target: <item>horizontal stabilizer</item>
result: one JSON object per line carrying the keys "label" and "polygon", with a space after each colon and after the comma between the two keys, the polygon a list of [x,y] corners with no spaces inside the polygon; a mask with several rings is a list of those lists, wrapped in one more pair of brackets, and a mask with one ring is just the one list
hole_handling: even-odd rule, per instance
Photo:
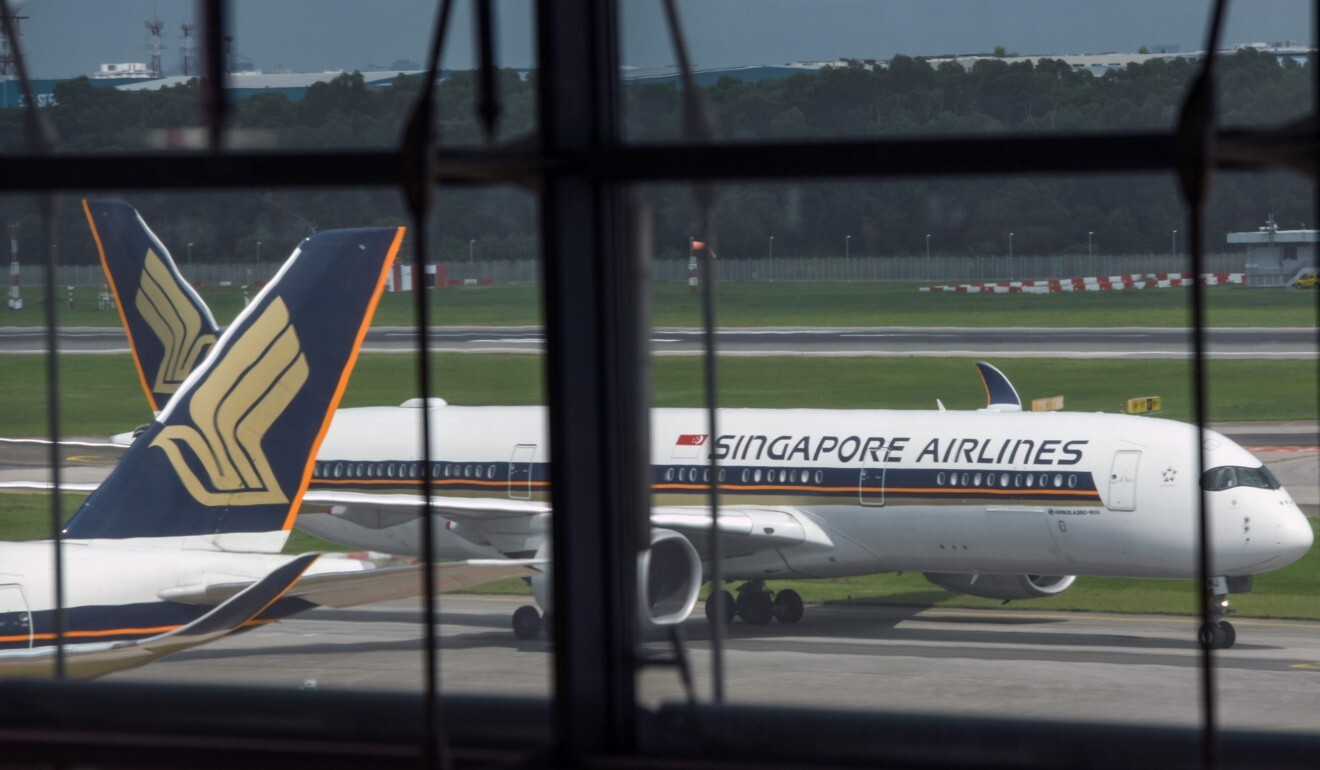
{"label": "horizontal stabilizer", "polygon": [[[185,626],[162,634],[133,642],[102,642],[64,646],[65,668],[68,677],[90,678],[121,670],[142,666],[170,654],[211,642],[238,629],[256,617],[288,591],[319,556],[314,553],[300,556],[238,592],[231,598]],[[11,678],[53,676],[57,647],[46,646],[30,649],[0,652],[0,677]]]}
{"label": "horizontal stabilizer", "polygon": [[[0,491],[12,491],[49,492],[54,490],[55,486],[52,482],[35,480],[26,480],[22,481],[14,481],[0,482]],[[88,482],[90,483],[60,483],[59,490],[66,492],[89,493],[100,487],[99,483]]]}
{"label": "horizontal stabilizer", "polygon": [[[337,608],[417,596],[422,593],[423,570],[420,565],[308,574],[282,596],[289,598],[297,598],[319,606]],[[436,591],[442,593],[457,591],[508,578],[527,577],[540,573],[537,567],[545,564],[535,560],[486,559],[436,564]],[[169,599],[186,603],[209,604],[243,590],[243,583],[212,584],[193,594],[171,593]]]}
{"label": "horizontal stabilizer", "polygon": [[993,411],[1022,411],[1022,402],[1016,390],[1006,376],[994,366],[986,362],[980,361],[975,364],[984,384],[987,396],[987,403],[986,410]]}

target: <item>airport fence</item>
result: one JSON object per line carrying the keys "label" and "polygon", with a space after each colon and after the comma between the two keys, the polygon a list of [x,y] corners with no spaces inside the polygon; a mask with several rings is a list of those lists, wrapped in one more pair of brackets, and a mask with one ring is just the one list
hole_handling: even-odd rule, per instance
{"label": "airport fence", "polygon": [[[1058,256],[917,256],[724,259],[718,262],[719,280],[739,282],[964,282],[1055,279],[1140,273],[1179,273],[1191,270],[1185,258],[1166,255],[1130,255]],[[531,260],[441,262],[449,281],[499,285],[539,283],[539,264]],[[203,285],[251,285],[271,279],[280,265],[264,262],[260,264],[247,263],[181,265],[182,272],[193,283]],[[58,286],[102,286],[106,281],[99,265],[68,265],[58,268]],[[689,265],[686,259],[655,260],[652,267],[654,281],[687,283]],[[1245,272],[1246,253],[1207,254],[1205,272]],[[20,282],[25,286],[44,286],[44,271],[26,265]]]}

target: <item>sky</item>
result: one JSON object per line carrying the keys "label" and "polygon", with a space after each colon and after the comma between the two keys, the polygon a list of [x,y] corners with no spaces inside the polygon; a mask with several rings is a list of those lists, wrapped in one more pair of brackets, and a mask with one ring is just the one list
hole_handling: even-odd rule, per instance
{"label": "sky", "polygon": [[[1140,47],[1173,44],[1184,50],[1201,50],[1209,16],[1209,0],[679,0],[680,16],[695,67],[709,68],[819,60],[989,52],[997,46],[1023,54],[1134,52]],[[388,69],[397,61],[424,62],[437,2],[428,0],[234,0],[229,20],[239,60],[265,72]],[[149,61],[147,19],[164,22],[163,62],[167,75],[180,71],[181,23],[196,21],[195,0],[27,0],[20,9],[23,49],[34,78],[65,78],[94,73],[100,64]],[[1312,29],[1307,0],[1232,0],[1224,43],[1309,41]],[[667,67],[675,62],[659,0],[621,0],[623,23],[622,59],[625,66],[641,68]],[[497,46],[500,65],[526,69],[534,63],[532,0],[500,0],[495,3],[500,32]],[[457,0],[443,67],[471,67],[473,33],[469,0]]]}

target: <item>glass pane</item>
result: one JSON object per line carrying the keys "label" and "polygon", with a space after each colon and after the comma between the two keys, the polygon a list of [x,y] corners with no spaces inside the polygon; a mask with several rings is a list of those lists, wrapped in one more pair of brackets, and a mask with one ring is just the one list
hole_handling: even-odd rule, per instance
{"label": "glass pane", "polygon": [[[695,229],[701,219],[687,187],[654,185],[637,191],[655,213],[653,412],[654,495],[669,523],[705,548],[705,530],[686,529],[676,510],[705,511],[707,485],[687,475],[716,454],[726,478],[719,492],[729,520],[724,548],[735,617],[727,629],[725,688],[731,702],[1192,726],[1200,719],[1197,670],[1196,473],[1186,222],[1173,181],[1164,175],[742,185],[724,187],[710,233]],[[1210,343],[1209,384],[1217,459],[1258,468],[1262,436],[1284,436],[1255,422],[1297,420],[1298,442],[1314,442],[1315,304],[1307,290],[1247,288],[1261,261],[1223,235],[1236,228],[1255,229],[1249,214],[1260,199],[1308,210],[1309,187],[1281,174],[1220,178],[1207,215]],[[1238,646],[1220,654],[1221,680],[1237,726],[1264,728],[1286,717],[1306,695],[1302,683],[1278,683],[1280,708],[1242,709],[1263,692],[1246,681],[1254,643],[1308,654],[1291,630],[1274,631],[1249,604],[1267,597],[1302,607],[1307,589],[1283,588],[1291,574],[1306,583],[1304,560],[1276,572],[1261,563],[1292,564],[1310,543],[1309,524],[1281,503],[1242,500],[1231,514],[1238,541],[1215,546],[1250,550],[1260,563],[1233,567],[1277,588],[1236,596]],[[692,275],[713,250],[718,314],[720,426],[711,433],[702,409],[701,296]],[[711,697],[710,627],[700,604],[687,623],[700,697]],[[660,703],[683,693],[671,671],[647,670],[641,677],[643,698]],[[1310,499],[1310,445],[1286,451],[1298,500]],[[993,371],[977,376],[976,361],[988,361],[1013,385],[1027,414],[1013,414]],[[1293,540],[1255,540],[1258,527],[1303,527]]]}
{"label": "glass pane", "polygon": [[[300,4],[233,1],[230,5],[225,56],[230,104],[227,141],[232,148],[391,148],[397,145],[410,106],[420,87],[436,11],[435,4],[390,4],[386,10],[368,5],[346,6],[329,13],[311,13]],[[206,148],[200,78],[205,69],[204,34],[197,11],[190,3],[163,8],[142,2],[96,7],[61,1],[28,5],[21,10],[19,47],[23,52],[37,103],[47,108],[64,150],[82,153],[113,153]],[[495,63],[501,68],[498,87],[500,114],[496,136],[503,139],[526,134],[534,127],[533,89],[527,78],[533,63],[531,3],[499,3],[496,14]],[[444,141],[448,145],[477,143],[474,36],[470,4],[457,4],[442,66],[446,75],[439,89]],[[0,153],[24,151],[21,115],[15,108],[22,103],[22,88],[5,66],[0,81]]]}
{"label": "glass pane", "polygon": [[[105,680],[417,692],[424,684],[419,570],[420,526],[415,505],[381,503],[417,499],[421,486],[419,420],[429,411],[434,425],[433,492],[440,505],[484,504],[503,516],[493,532],[485,518],[437,519],[437,553],[445,561],[540,554],[547,517],[527,512],[530,505],[548,510],[548,461],[539,342],[514,355],[472,355],[496,341],[539,337],[540,303],[536,279],[537,199],[522,191],[492,188],[448,191],[439,198],[431,226],[425,283],[437,329],[431,376],[436,400],[425,410],[418,403],[412,229],[402,241],[343,399],[319,445],[302,505],[282,554],[324,552],[312,570],[347,573],[346,586],[356,587],[360,566],[404,572],[391,587],[338,597],[301,593],[304,582],[253,623],[262,627],[168,657],[148,666],[110,673]],[[146,232],[125,205],[96,196],[65,199],[58,222],[60,264],[55,281],[59,303],[62,434],[94,444],[62,451],[64,481],[94,484],[108,478],[119,457],[138,468],[169,442],[157,437],[138,455],[124,453],[135,428],[153,420],[147,393],[170,379],[152,355],[169,341],[181,343],[175,390],[189,371],[182,353],[211,351],[217,331],[235,325],[247,307],[262,308],[297,276],[284,265],[295,247],[308,251],[343,227],[407,225],[394,190],[295,191],[133,195]],[[524,569],[463,571],[468,594],[439,597],[442,676],[446,693],[548,696],[552,656],[544,634],[519,643],[511,623],[516,608],[538,604],[522,575],[545,581]],[[5,307],[0,385],[10,393],[0,424],[3,438],[46,436],[44,360],[44,339],[44,277],[38,267],[40,222],[29,198],[5,198],[0,217],[16,223],[20,308]],[[126,640],[161,633],[200,614],[281,562],[259,545],[186,549],[180,575],[148,587],[135,612],[167,612],[172,617],[114,637]],[[333,389],[340,374],[316,368],[339,316],[356,313],[343,291],[358,280],[339,272],[318,277],[312,303],[287,301],[290,333],[311,370],[301,380],[294,365],[281,381],[295,400],[315,384]],[[130,553],[120,548],[66,548],[70,642],[87,641],[88,622],[88,586],[100,586],[99,604],[115,606],[138,568],[97,569],[86,563],[88,553]],[[5,541],[48,539],[48,495],[1,492]],[[255,469],[291,431],[283,410],[264,422],[240,412],[239,435],[258,432],[247,449]],[[43,448],[0,442],[4,463],[0,481],[44,480],[47,461]],[[223,448],[229,409],[246,392],[241,373],[215,414],[215,436],[202,427],[182,457],[203,457],[212,438]],[[144,482],[143,513],[167,504],[191,512],[193,498],[169,499],[169,483]],[[490,673],[490,648],[506,651],[499,678]],[[136,358],[126,344],[123,321],[147,323],[131,340]],[[144,568],[173,546],[139,552]],[[198,394],[186,414],[210,415]],[[65,494],[66,506],[76,510],[85,494]],[[442,582],[460,567],[439,565]],[[76,539],[87,527],[74,522],[68,536]],[[252,372],[263,368],[264,354],[251,359]],[[505,324],[519,324],[517,336],[500,331]],[[252,515],[235,503],[230,517]],[[189,306],[190,289],[206,309]],[[229,345],[237,352],[254,331]],[[526,520],[510,528],[508,515]]]}
{"label": "glass pane", "polygon": [[[1186,3],[1152,12],[1138,1],[1076,7],[1022,0],[967,5],[956,1],[867,3],[782,1],[766,5],[729,0],[682,5],[682,23],[695,77],[716,121],[720,141],[748,141],[1039,132],[1107,132],[1172,129],[1186,88],[1197,72],[1212,4]],[[1220,79],[1220,105],[1225,125],[1271,125],[1309,113],[1313,97],[1305,65],[1310,31],[1310,8],[1305,2],[1233,3],[1222,39],[1226,49]],[[678,66],[660,3],[623,5],[623,77],[628,138],[639,143],[681,139]]]}

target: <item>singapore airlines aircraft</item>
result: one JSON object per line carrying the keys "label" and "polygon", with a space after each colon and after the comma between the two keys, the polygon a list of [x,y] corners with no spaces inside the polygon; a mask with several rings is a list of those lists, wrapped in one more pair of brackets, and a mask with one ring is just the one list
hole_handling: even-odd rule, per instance
{"label": "singapore airlines aircraft", "polygon": [[[58,641],[54,551],[51,541],[0,543],[0,676],[43,676],[54,671],[57,641],[63,645],[68,675],[87,677],[141,665],[245,627],[265,623],[314,606],[344,606],[420,593],[420,576],[415,568],[371,570],[362,561],[280,555],[312,470],[314,456],[346,384],[386,275],[403,237],[403,228],[330,231],[304,241],[277,277],[215,342],[201,366],[185,377],[168,405],[66,526],[63,533],[64,625]],[[490,571],[509,573],[507,559]]]}
{"label": "singapore airlines aircraft", "polygon": [[[950,591],[1006,600],[1052,596],[1069,588],[1077,575],[1198,578],[1197,502],[1205,489],[1216,607],[1225,607],[1229,592],[1250,590],[1252,575],[1290,565],[1308,551],[1314,536],[1303,514],[1267,467],[1231,440],[1207,430],[1203,445],[1195,427],[1160,419],[1111,414],[1023,413],[1017,392],[997,368],[978,363],[989,398],[983,411],[949,411],[724,409],[719,415],[721,433],[711,436],[703,409],[652,410],[652,545],[645,558],[642,605],[654,623],[680,622],[690,614],[709,567],[709,459],[717,459],[725,577],[745,583],[724,604],[747,623],[796,622],[803,614],[802,598],[790,589],[770,592],[765,581],[917,570]],[[297,526],[333,541],[395,553],[418,554],[421,542],[420,419],[432,421],[432,512],[444,518],[436,548],[450,558],[546,558],[551,509],[546,415],[541,407],[459,407],[434,399],[395,407],[354,408],[337,411],[318,456]],[[1236,633],[1220,611],[1201,631],[1203,644],[1232,647]],[[514,630],[521,638],[539,634],[541,614],[529,605],[514,614]],[[530,578],[537,603],[548,609],[549,573]],[[1206,472],[1197,477],[1198,456],[1203,450]],[[139,256],[133,271],[145,273]]]}

